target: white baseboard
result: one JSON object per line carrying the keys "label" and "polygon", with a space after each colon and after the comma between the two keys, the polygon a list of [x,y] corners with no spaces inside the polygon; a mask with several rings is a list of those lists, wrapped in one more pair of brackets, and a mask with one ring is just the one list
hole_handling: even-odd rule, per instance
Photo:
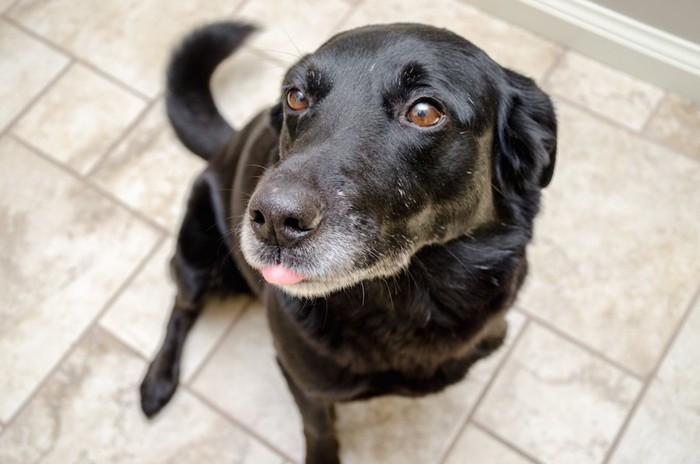
{"label": "white baseboard", "polygon": [[545,37],[555,40],[583,54],[590,56],[629,73],[700,102],[700,45],[685,40],[630,18],[586,0],[465,0],[467,2]]}

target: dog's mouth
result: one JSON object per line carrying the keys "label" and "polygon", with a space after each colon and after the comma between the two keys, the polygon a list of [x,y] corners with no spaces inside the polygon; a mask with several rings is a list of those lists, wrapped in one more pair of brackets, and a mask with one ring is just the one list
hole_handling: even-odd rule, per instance
{"label": "dog's mouth", "polygon": [[331,277],[313,277],[304,275],[281,264],[261,267],[259,271],[266,282],[279,288],[291,295],[302,297],[316,297],[328,294],[348,286],[353,283],[355,279],[348,276],[344,278],[340,277],[335,278]]}
{"label": "dog's mouth", "polygon": [[[262,185],[249,201],[249,216],[241,222],[240,245],[243,256],[250,265],[259,272],[264,281],[293,296],[306,298],[323,297],[370,280],[397,276],[408,267],[413,255],[422,247],[430,243],[435,238],[423,224],[432,220],[428,208],[411,220],[397,219],[390,224],[388,219],[381,221],[373,214],[359,211],[359,207],[352,207],[345,203],[324,203],[324,208],[315,208],[307,190],[272,188]],[[309,222],[307,210],[314,212],[313,217],[323,216],[318,220]],[[405,229],[415,229],[416,233],[408,234]],[[300,227],[301,223],[313,226]]]}
{"label": "dog's mouth", "polygon": [[327,217],[310,231],[290,230],[265,234],[253,215],[249,221],[242,221],[240,232],[240,244],[242,253],[247,262],[258,271],[266,283],[277,287],[291,295],[301,297],[321,297],[354,285],[366,279],[396,274],[405,263],[405,259],[396,259],[398,254],[403,258],[404,253],[398,253],[396,249],[390,250],[377,248],[383,242],[371,222],[355,214],[342,215],[326,213]]}
{"label": "dog's mouth", "polygon": [[279,286],[285,286],[297,284],[308,279],[303,276],[288,268],[282,265],[275,265],[263,267],[260,271],[263,277],[268,283]]}
{"label": "dog's mouth", "polygon": [[[348,267],[328,269],[324,272],[311,268],[306,271],[287,264],[266,264],[254,258],[250,260],[266,282],[279,288],[292,296],[310,298],[326,296],[338,291],[359,284],[363,281],[386,278],[398,274],[409,265],[412,253],[406,251],[397,255],[392,259],[385,259],[373,262],[367,267]],[[319,260],[315,263],[320,264],[324,260]],[[349,262],[353,261],[352,257],[348,257]]]}
{"label": "dog's mouth", "polygon": [[406,249],[401,252],[380,253],[356,233],[349,233],[347,223],[337,227],[337,231],[327,230],[297,247],[280,248],[266,244],[257,237],[250,225],[244,222],[241,232],[241,250],[245,258],[252,267],[257,270],[266,283],[274,286],[292,296],[306,298],[323,297],[358,284],[365,280],[395,275],[408,265],[412,249]]}
{"label": "dog's mouth", "polygon": [[312,233],[299,240],[284,247],[266,240],[255,231],[252,221],[243,221],[240,231],[241,250],[246,261],[259,272],[266,283],[275,286],[291,296],[306,298],[324,297],[370,280],[395,277],[408,268],[413,257],[418,250],[433,242],[421,237],[410,239],[402,234],[372,226],[377,222],[355,214],[347,214],[332,221],[326,220]]}

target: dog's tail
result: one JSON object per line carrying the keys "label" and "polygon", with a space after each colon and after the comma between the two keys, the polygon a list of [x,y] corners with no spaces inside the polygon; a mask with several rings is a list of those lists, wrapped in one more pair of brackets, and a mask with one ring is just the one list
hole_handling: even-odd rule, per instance
{"label": "dog's tail", "polygon": [[204,159],[209,159],[222,149],[234,133],[234,129],[224,119],[215,105],[210,88],[210,79],[216,67],[227,57],[236,50],[255,29],[252,25],[230,22],[221,22],[208,25],[194,31],[186,37],[173,54],[167,72],[166,104],[169,119],[178,137],[187,148]]}

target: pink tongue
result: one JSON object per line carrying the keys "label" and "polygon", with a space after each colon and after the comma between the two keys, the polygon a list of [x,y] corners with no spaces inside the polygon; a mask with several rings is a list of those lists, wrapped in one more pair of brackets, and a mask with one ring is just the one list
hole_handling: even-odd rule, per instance
{"label": "pink tongue", "polygon": [[261,271],[264,278],[268,283],[279,285],[289,285],[298,283],[302,281],[303,277],[297,274],[281,265],[276,265],[263,268]]}

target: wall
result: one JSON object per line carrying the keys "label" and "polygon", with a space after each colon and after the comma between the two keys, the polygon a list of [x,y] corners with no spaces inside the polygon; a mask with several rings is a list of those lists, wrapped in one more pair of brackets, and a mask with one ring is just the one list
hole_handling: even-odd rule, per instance
{"label": "wall", "polygon": [[700,20],[700,0],[674,0],[654,1],[632,0],[594,0],[593,2],[656,28],[700,45],[700,28],[697,24]]}
{"label": "wall", "polygon": [[645,2],[638,0],[581,0],[463,0],[511,22],[568,46],[572,49],[665,88],[700,102],[700,29],[692,27],[700,17],[700,0],[668,0],[652,2]]}

